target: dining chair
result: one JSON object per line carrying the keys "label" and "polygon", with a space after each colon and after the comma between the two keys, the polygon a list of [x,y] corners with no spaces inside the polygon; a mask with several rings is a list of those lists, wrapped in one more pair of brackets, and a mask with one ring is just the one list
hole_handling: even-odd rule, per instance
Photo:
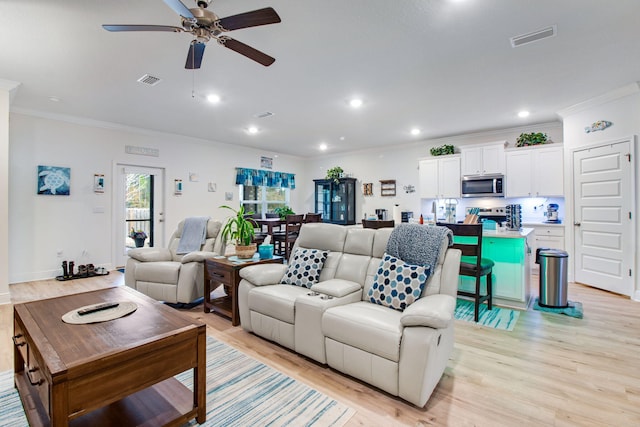
{"label": "dining chair", "polygon": [[[482,224],[465,224],[437,223],[438,226],[443,226],[449,228],[452,232],[454,236],[454,243],[452,247],[456,249],[460,249],[462,252],[459,274],[465,276],[475,277],[475,291],[473,292],[458,290],[457,294],[461,296],[473,298],[474,302],[474,321],[478,323],[480,304],[486,301],[488,310],[492,310],[492,269],[495,263],[490,259],[482,258],[482,242],[483,228]],[[485,275],[486,291],[483,295],[481,289],[481,278]],[[455,236],[465,237],[456,242]]]}
{"label": "dining chair", "polygon": [[252,242],[259,245],[263,243],[265,239],[268,234],[262,230],[262,227],[254,220],[259,217],[254,216],[260,214],[251,214],[249,215],[245,215],[245,219],[253,226],[254,230],[254,234]]}
{"label": "dining chair", "polygon": [[363,219],[362,222],[363,228],[370,228],[374,229],[385,228],[391,228],[395,227],[395,221],[393,220],[371,220]]}
{"label": "dining chair", "polygon": [[[268,212],[266,213],[265,214],[265,219],[280,219],[280,215],[277,213],[272,213]],[[275,226],[272,226],[272,230],[281,230],[281,228],[278,224],[278,226],[273,225]]]}
{"label": "dining chair", "polygon": [[299,234],[300,229],[303,223],[304,215],[291,214],[286,216],[285,223],[285,230],[273,233],[274,244],[275,244],[279,255],[284,255],[286,260],[289,258],[290,252],[293,245]]}
{"label": "dining chair", "polygon": [[318,222],[322,222],[321,216],[323,215],[320,213],[307,213],[304,218],[304,223],[311,223]]}

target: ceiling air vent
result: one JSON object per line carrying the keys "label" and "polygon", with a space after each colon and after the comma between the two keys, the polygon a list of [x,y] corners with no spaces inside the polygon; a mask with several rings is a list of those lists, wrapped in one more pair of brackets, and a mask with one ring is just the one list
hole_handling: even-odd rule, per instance
{"label": "ceiling air vent", "polygon": [[556,24],[549,27],[526,34],[517,36],[510,38],[511,44],[514,48],[546,38],[555,36],[557,32]]}
{"label": "ceiling air vent", "polygon": [[266,112],[258,113],[254,115],[254,117],[259,118],[264,118],[269,117],[274,115],[274,113],[267,111]]}
{"label": "ceiling air vent", "polygon": [[154,86],[158,84],[161,80],[160,78],[147,74],[146,74],[137,80],[137,81],[150,86]]}

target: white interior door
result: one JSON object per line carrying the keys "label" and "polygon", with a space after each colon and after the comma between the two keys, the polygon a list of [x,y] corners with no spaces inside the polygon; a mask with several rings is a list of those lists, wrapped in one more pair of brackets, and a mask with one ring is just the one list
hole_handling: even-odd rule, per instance
{"label": "white interior door", "polygon": [[630,162],[633,155],[633,145],[631,140],[626,140],[575,151],[573,155],[574,189],[574,227],[575,281],[609,291],[630,296],[633,288],[632,271],[635,241],[633,224],[635,200],[633,164]]}
{"label": "white interior door", "polygon": [[132,228],[135,231],[143,231],[147,237],[141,244],[146,247],[163,247],[165,243],[164,216],[164,169],[131,165],[117,164],[115,174],[117,178],[114,222],[114,266],[121,267],[126,264],[128,250],[136,246],[136,241],[130,237]]}

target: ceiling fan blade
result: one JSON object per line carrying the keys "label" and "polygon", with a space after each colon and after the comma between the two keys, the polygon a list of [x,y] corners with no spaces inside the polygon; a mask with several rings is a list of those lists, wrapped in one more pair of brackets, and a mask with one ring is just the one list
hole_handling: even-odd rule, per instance
{"label": "ceiling fan blade", "polygon": [[183,17],[191,19],[195,19],[195,18],[191,11],[179,0],[164,0],[165,3],[179,15]]}
{"label": "ceiling fan blade", "polygon": [[175,32],[180,32],[185,31],[179,27],[159,25],[102,25],[105,30],[113,32],[128,31],[152,31]]}
{"label": "ceiling fan blade", "polygon": [[228,37],[220,37],[219,42],[228,48],[249,58],[265,66],[270,66],[276,59],[254,48],[236,40]]}
{"label": "ceiling fan blade", "polygon": [[272,7],[265,8],[240,14],[234,15],[219,19],[218,22],[224,31],[229,31],[256,26],[272,24],[282,22],[279,16]]}
{"label": "ceiling fan blade", "polygon": [[185,67],[187,69],[200,69],[202,61],[205,48],[206,44],[193,40],[189,48],[188,54]]}

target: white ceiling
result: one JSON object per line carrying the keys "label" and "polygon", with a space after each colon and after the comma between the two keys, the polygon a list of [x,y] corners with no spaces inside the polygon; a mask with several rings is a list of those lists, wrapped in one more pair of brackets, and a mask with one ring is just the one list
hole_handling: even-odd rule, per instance
{"label": "white ceiling", "polygon": [[[271,0],[214,0],[209,9],[223,17],[268,6],[275,7],[283,23],[234,31],[227,34],[276,58],[275,64],[267,68],[209,41],[200,71],[184,70],[190,34],[147,32],[109,33],[100,24],[154,24],[179,26],[179,17],[161,0],[1,0],[0,5],[0,78],[21,83],[11,109],[85,118],[257,148],[274,153],[286,153],[306,157],[319,155],[318,144],[326,142],[330,154],[446,136],[558,120],[557,111],[640,79],[640,0]],[[552,25],[557,25],[557,36],[512,49],[509,38]],[[163,79],[157,86],[149,87],[135,80],[148,73]],[[353,95],[363,98],[364,106],[355,111],[347,105]],[[203,99],[210,92],[218,93],[223,100],[215,106]],[[248,135],[245,129],[252,124],[261,130],[257,135]],[[532,113],[527,119],[519,119],[516,113],[525,108]],[[422,129],[422,134],[414,137],[408,132],[413,126]],[[254,116],[267,111],[275,114],[267,119]],[[195,7],[195,0],[182,0],[189,7]]]}

